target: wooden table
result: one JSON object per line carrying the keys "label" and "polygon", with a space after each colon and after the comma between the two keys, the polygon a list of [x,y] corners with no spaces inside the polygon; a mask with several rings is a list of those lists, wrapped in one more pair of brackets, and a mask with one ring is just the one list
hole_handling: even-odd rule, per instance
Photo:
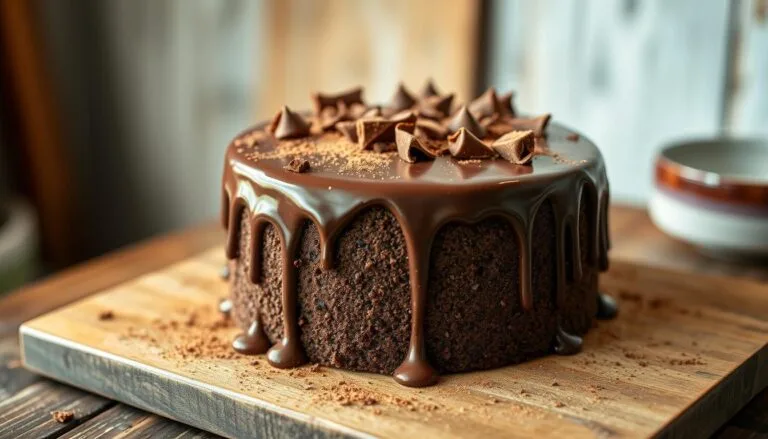
{"label": "wooden table", "polygon": [[[225,236],[217,224],[210,224],[179,233],[158,238],[111,254],[58,274],[41,282],[28,286],[0,300],[0,438],[43,437],[89,438],[104,437],[215,437],[210,434],[77,389],[48,380],[26,371],[20,366],[17,337],[18,326],[25,320],[90,294],[185,258],[221,243]],[[768,283],[768,266],[745,266],[714,261],[701,256],[690,248],[666,237],[652,225],[644,210],[621,206],[612,208],[611,217],[613,248],[611,257],[692,272],[716,273],[731,277],[756,279]],[[716,438],[745,438],[768,437],[768,391],[764,391],[716,434]],[[49,414],[64,404],[76,405],[79,413],[88,413],[76,422],[56,423]]]}

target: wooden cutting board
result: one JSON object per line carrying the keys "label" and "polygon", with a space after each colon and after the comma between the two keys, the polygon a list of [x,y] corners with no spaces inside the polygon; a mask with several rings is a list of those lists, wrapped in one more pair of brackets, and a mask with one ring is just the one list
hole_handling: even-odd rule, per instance
{"label": "wooden cutting board", "polygon": [[768,384],[768,285],[750,281],[683,274],[614,261],[610,272],[601,277],[602,289],[618,298],[622,309],[617,320],[599,323],[586,338],[583,353],[570,357],[551,356],[519,365],[491,371],[445,376],[437,386],[418,390],[399,386],[388,377],[311,366],[285,372],[268,366],[263,356],[245,357],[231,353],[227,345],[237,331],[214,310],[219,299],[227,295],[227,284],[217,276],[224,262],[222,249],[216,249],[108,290],[25,323],[20,329],[24,366],[52,378],[225,436],[242,437],[353,436],[442,438],[449,437],[703,437],[713,432]]}

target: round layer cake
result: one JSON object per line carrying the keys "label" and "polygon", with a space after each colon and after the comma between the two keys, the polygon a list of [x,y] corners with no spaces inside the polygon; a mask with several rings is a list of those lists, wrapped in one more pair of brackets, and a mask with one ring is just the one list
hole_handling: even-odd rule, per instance
{"label": "round layer cake", "polygon": [[611,314],[597,289],[598,273],[607,268],[608,235],[607,230],[608,184],[600,151],[585,137],[551,122],[549,115],[526,119],[515,115],[510,96],[499,96],[491,89],[469,105],[456,108],[452,95],[440,95],[430,83],[418,98],[400,86],[389,106],[375,107],[364,105],[360,88],[334,95],[316,94],[314,114],[299,115],[285,108],[271,121],[241,133],[227,148],[223,184],[223,222],[228,231],[227,255],[230,260],[232,317],[244,332],[233,343],[236,350],[249,354],[266,353],[271,365],[287,369],[309,361],[343,369],[391,374],[403,385],[422,386],[434,383],[439,372],[450,373],[500,367],[550,353],[568,354],[577,352],[598,311]]}

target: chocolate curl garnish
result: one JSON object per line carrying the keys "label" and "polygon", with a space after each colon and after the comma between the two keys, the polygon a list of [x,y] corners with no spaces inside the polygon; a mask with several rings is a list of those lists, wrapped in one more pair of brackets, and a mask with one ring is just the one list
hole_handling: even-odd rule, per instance
{"label": "chocolate curl garnish", "polygon": [[429,78],[422,89],[419,95],[423,98],[426,98],[434,96],[439,96],[440,94],[435,85],[432,79],[433,78]]}
{"label": "chocolate curl garnish", "polygon": [[349,140],[353,143],[357,143],[358,141],[356,123],[353,121],[343,121],[345,122],[340,122],[336,124],[335,128],[345,136]]}
{"label": "chocolate curl garnish", "polygon": [[283,106],[281,111],[276,114],[270,125],[270,132],[278,139],[284,139],[302,137],[308,136],[310,132],[310,124],[303,119],[299,114],[292,111],[286,106]]}
{"label": "chocolate curl garnish", "polygon": [[494,88],[491,87],[479,97],[469,104],[469,110],[475,117],[480,118],[488,117],[500,113],[500,109],[497,96]]}
{"label": "chocolate curl garnish", "polygon": [[411,108],[416,104],[416,100],[413,96],[405,87],[403,83],[399,83],[397,89],[395,93],[391,99],[387,107],[395,112]]}
{"label": "chocolate curl garnish", "polygon": [[524,131],[513,131],[506,134],[492,143],[491,148],[503,158],[514,164],[522,165],[530,163],[533,157],[535,145],[535,138],[532,130]]}
{"label": "chocolate curl garnish", "polygon": [[319,116],[326,107],[336,107],[339,102],[343,102],[348,108],[356,104],[363,104],[362,95],[363,91],[362,87],[357,87],[346,91],[334,94],[330,94],[316,93],[311,96],[314,104],[315,114]]}
{"label": "chocolate curl garnish", "polygon": [[453,116],[448,125],[449,132],[457,132],[462,127],[466,129],[467,131],[480,138],[484,137],[486,133],[485,128],[481,126],[468,110],[467,105],[461,107],[457,113]]}
{"label": "chocolate curl garnish", "polygon": [[453,93],[445,96],[433,96],[423,99],[419,104],[419,113],[424,115],[426,117],[434,119],[441,119],[448,116],[450,113],[454,97]]}
{"label": "chocolate curl garnish", "polygon": [[437,140],[445,139],[449,133],[447,128],[439,123],[429,119],[418,119],[415,125],[415,134],[419,136]]}
{"label": "chocolate curl garnish", "polygon": [[418,137],[413,134],[415,129],[415,124],[411,123],[400,123],[396,125],[395,133],[397,149],[399,157],[405,162],[412,163],[423,160],[433,160],[436,156],[435,152],[429,149]]}
{"label": "chocolate curl garnish", "polygon": [[457,159],[486,159],[496,157],[496,152],[465,128],[461,127],[457,132],[448,137],[449,149],[452,156]]}
{"label": "chocolate curl garnish", "polygon": [[534,118],[514,118],[508,119],[508,124],[512,130],[531,130],[536,137],[544,137],[546,128],[551,118],[551,113],[547,113]]}
{"label": "chocolate curl garnish", "polygon": [[498,96],[497,103],[498,101],[498,107],[503,115],[514,116],[515,112],[513,104],[513,96],[514,96],[513,92],[509,92],[502,95]]}
{"label": "chocolate curl garnish", "polygon": [[389,120],[396,123],[416,123],[417,117],[414,112],[409,110],[405,110],[395,114],[389,117]]}
{"label": "chocolate curl garnish", "polygon": [[318,122],[322,130],[326,131],[334,128],[337,123],[344,121],[353,120],[349,109],[345,103],[340,101],[336,107],[328,107],[323,110],[318,118]]}

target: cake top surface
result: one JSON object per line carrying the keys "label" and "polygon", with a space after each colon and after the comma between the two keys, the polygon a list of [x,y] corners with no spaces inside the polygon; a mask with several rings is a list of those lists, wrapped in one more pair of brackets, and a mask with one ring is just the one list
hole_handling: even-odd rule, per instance
{"label": "cake top surface", "polygon": [[284,107],[270,123],[263,123],[245,131],[234,139],[228,151],[228,158],[237,172],[256,178],[267,177],[304,186],[328,187],[358,185],[444,187],[448,190],[549,179],[578,170],[602,165],[600,152],[588,139],[558,124],[549,123],[551,116],[523,117],[516,114],[509,94],[499,97],[492,88],[468,105],[440,104],[454,96],[437,94],[434,85],[428,83],[421,97],[415,97],[401,85],[387,106],[368,106],[362,102],[362,88],[334,95],[314,94],[315,109],[313,113],[298,114]]}

